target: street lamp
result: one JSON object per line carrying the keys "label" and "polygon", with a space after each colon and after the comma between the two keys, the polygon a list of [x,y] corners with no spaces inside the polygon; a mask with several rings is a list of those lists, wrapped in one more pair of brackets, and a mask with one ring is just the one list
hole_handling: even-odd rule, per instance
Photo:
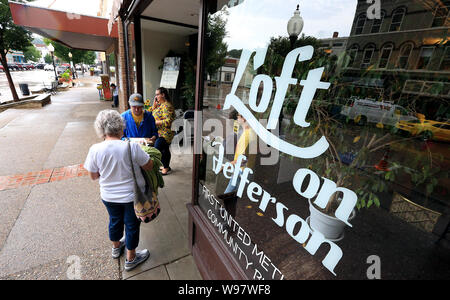
{"label": "street lamp", "polygon": [[72,53],[70,52],[69,51],[68,55],[70,59],[70,65],[73,79],[75,79],[75,73],[74,75],[75,70],[73,64],[72,57]]}
{"label": "street lamp", "polygon": [[304,23],[302,18],[300,15],[299,5],[297,5],[297,8],[295,12],[294,11],[294,15],[289,21],[287,27],[287,32],[288,32],[291,43],[291,48],[293,48],[296,41],[298,37],[302,31]]}
{"label": "street lamp", "polygon": [[55,64],[54,59],[54,50],[55,50],[52,44],[50,43],[47,48],[50,52],[52,57],[52,61],[54,69],[55,76],[55,80],[58,81],[58,76],[57,76]]}

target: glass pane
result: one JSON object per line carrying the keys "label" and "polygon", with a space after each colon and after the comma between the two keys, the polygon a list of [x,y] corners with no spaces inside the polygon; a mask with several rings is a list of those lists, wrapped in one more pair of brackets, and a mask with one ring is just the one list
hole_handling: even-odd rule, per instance
{"label": "glass pane", "polygon": [[[401,49],[382,47],[386,44],[403,45],[409,41],[417,42],[416,49],[421,49],[426,38],[442,38],[447,32],[416,27],[422,24],[430,24],[431,7],[425,2],[408,7],[402,34],[387,32],[360,36],[351,30],[358,25],[354,20],[368,9],[366,1],[303,1],[300,6],[300,14],[295,11],[297,2],[246,0],[230,8],[222,9],[224,0],[209,14],[204,56],[203,143],[199,190],[199,205],[225,247],[235,258],[250,279],[367,279],[369,267],[377,268],[377,258],[381,260],[380,276],[384,279],[450,278],[450,258],[445,231],[449,218],[449,190],[448,171],[450,134],[446,128],[449,116],[448,73],[417,70],[381,70],[370,64],[374,55],[386,66],[390,56],[397,62]],[[323,44],[329,43],[334,30],[345,40],[346,49],[340,53],[320,51]],[[289,21],[299,15],[303,18],[302,32],[297,39],[290,39],[286,29]],[[436,67],[430,60],[429,49],[424,48],[421,54],[414,51],[414,66],[420,55],[422,62],[438,69],[445,51],[436,51]],[[230,57],[235,59],[230,82],[217,79],[216,75]],[[399,64],[405,68],[412,48],[409,44],[403,48]],[[320,215],[339,224],[326,229],[321,226]],[[391,5],[381,1],[383,10],[392,11]]]}

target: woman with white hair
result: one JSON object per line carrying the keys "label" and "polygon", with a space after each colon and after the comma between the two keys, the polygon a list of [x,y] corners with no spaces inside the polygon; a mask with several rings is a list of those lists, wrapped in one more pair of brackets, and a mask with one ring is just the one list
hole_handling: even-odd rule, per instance
{"label": "woman with white hair", "polygon": [[[126,245],[127,251],[125,266],[126,271],[133,269],[149,257],[149,253],[147,249],[136,251],[139,242],[140,222],[136,216],[133,203],[134,195],[133,187],[134,181],[128,151],[128,142],[121,140],[124,128],[124,121],[119,113],[114,110],[103,110],[98,114],[94,124],[96,132],[104,141],[90,147],[84,166],[93,180],[99,179],[101,198],[109,214],[109,237],[113,244],[112,253],[113,258],[119,258]],[[140,166],[145,170],[152,170],[153,162],[147,153],[143,151],[137,143],[131,143],[132,162],[135,170],[140,170]],[[145,188],[145,180],[140,172],[135,172],[138,185],[143,192]],[[125,226],[125,239],[123,240],[123,234]]]}

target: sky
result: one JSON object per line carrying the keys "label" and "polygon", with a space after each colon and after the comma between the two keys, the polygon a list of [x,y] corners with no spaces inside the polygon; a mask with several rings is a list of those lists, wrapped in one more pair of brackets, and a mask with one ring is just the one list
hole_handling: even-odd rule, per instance
{"label": "sky", "polygon": [[225,40],[229,46],[229,50],[242,48],[253,49],[266,46],[271,37],[287,36],[287,23],[294,13],[298,4],[300,4],[300,10],[304,25],[302,33],[319,38],[331,38],[335,31],[339,32],[340,37],[349,36],[358,0],[281,0],[245,0],[242,4],[229,9],[230,14],[228,17],[227,30],[230,36]]}
{"label": "sky", "polygon": [[[228,50],[245,48],[253,49],[267,46],[270,37],[287,36],[287,23],[294,13],[298,4],[300,4],[300,10],[304,25],[302,33],[319,38],[331,38],[335,31],[339,32],[340,37],[349,36],[358,0],[244,0],[242,4],[230,8],[227,26],[228,36],[225,42],[229,45]],[[52,9],[61,10],[86,15],[96,15],[99,7],[99,0],[37,0],[31,4],[35,6],[48,7],[50,4]]]}
{"label": "sky", "polygon": [[[96,16],[99,9],[99,0],[37,0],[30,3],[30,5],[48,8],[50,5],[50,9],[65,11],[73,13],[85,15]],[[109,11],[107,15],[109,16]]]}

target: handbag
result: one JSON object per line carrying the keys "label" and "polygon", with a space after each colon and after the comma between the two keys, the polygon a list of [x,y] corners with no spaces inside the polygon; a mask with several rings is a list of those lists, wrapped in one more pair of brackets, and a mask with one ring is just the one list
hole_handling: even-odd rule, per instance
{"label": "handbag", "polygon": [[134,181],[134,191],[135,195],[134,200],[134,207],[135,213],[137,217],[141,222],[148,223],[153,220],[159,215],[160,211],[160,207],[158,199],[156,193],[152,190],[152,185],[147,181],[146,176],[142,176],[146,182],[145,187],[145,192],[143,193],[139,187],[137,183],[131,152],[131,146],[128,140],[128,149],[132,170],[133,177]]}

